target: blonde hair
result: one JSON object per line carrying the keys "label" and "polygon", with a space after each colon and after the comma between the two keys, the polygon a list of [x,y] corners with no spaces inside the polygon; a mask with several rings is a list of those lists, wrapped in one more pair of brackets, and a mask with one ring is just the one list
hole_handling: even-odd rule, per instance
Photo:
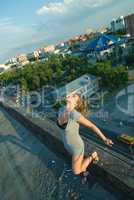
{"label": "blonde hair", "polygon": [[75,108],[77,111],[84,115],[86,115],[89,109],[89,105],[90,105],[86,98],[80,94],[76,92],[76,96],[77,94],[79,98],[78,99],[77,104]]}

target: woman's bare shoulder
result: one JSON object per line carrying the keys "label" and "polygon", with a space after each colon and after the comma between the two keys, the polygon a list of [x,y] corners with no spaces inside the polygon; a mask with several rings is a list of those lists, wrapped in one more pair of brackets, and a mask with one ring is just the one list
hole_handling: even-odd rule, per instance
{"label": "woman's bare shoulder", "polygon": [[80,117],[82,116],[82,114],[76,110],[74,108],[74,110],[70,112],[70,118],[71,118],[76,121],[78,122]]}

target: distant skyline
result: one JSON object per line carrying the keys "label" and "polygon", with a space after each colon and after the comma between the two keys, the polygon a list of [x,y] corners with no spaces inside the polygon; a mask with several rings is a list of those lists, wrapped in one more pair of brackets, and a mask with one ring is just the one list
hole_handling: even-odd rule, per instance
{"label": "distant skyline", "polygon": [[49,45],[57,43],[63,40],[66,40],[73,36],[85,33],[87,28],[96,29],[102,26],[110,26],[110,23],[113,18],[116,18],[122,15],[124,16],[130,14],[134,12],[134,1],[130,0],[65,0],[25,0],[21,1],[15,0],[7,0],[0,2],[0,6],[1,10],[0,15],[0,63],[4,63],[8,59],[14,56],[18,53],[27,53],[32,51],[36,48]]}

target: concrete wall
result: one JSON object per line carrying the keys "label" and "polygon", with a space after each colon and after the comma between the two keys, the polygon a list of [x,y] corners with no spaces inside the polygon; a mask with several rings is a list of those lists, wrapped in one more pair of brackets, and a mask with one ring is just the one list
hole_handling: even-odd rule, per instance
{"label": "concrete wall", "polygon": [[[108,184],[112,184],[114,188],[118,189],[118,190],[131,199],[133,198],[134,184],[134,180],[133,178],[134,174],[134,170],[133,166],[130,165],[129,160],[127,160],[123,161],[123,157],[119,158],[117,154],[113,153],[107,148],[102,148],[98,145],[95,143],[84,137],[83,138],[83,139],[85,143],[85,153],[88,154],[94,150],[96,150],[100,156],[101,160],[98,164],[92,165],[90,168],[90,172],[94,173],[97,176],[104,181],[108,182]],[[11,115],[28,129],[41,140],[42,140],[43,137],[43,143],[50,149],[55,152],[58,156],[62,156],[66,161],[71,163],[71,159],[70,155],[66,152],[62,143],[61,138],[62,131],[57,127],[51,127],[46,130],[45,131],[45,126],[43,129],[43,126],[44,122],[39,124],[39,121],[35,120],[35,122],[32,118],[22,115],[25,113],[21,113],[14,109],[0,102],[0,106],[3,108]]]}

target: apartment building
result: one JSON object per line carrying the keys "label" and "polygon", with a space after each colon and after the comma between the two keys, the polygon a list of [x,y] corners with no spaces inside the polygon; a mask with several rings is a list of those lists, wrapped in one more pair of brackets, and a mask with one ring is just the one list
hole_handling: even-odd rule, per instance
{"label": "apartment building", "polygon": [[111,31],[114,32],[121,30],[125,30],[125,20],[123,16],[118,17],[117,19],[113,19],[111,22]]}
{"label": "apartment building", "polygon": [[73,91],[75,91],[79,93],[86,98],[88,98],[92,95],[96,93],[99,89],[99,82],[100,78],[89,74],[85,74],[80,77],[72,81],[61,87],[56,89],[54,92],[55,95],[59,100],[65,97],[66,97],[66,95]]}
{"label": "apartment building", "polygon": [[125,16],[124,20],[125,18],[125,25],[127,33],[131,35],[129,36],[134,36],[134,13],[132,14],[131,14],[127,16]]}

